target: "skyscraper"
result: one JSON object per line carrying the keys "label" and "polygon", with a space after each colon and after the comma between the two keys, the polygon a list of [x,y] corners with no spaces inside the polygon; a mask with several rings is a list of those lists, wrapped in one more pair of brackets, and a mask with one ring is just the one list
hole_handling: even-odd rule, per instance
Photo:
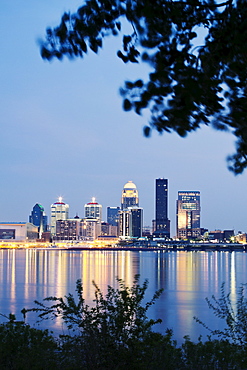
{"label": "skyscraper", "polygon": [[51,234],[53,237],[56,233],[56,221],[59,220],[67,220],[69,217],[69,205],[64,203],[62,200],[62,197],[59,197],[58,202],[53,203],[51,206]]}
{"label": "skyscraper", "polygon": [[96,201],[95,197],[92,197],[92,201],[84,205],[85,217],[86,218],[97,218],[101,224],[102,218],[102,205],[98,204]]}
{"label": "skyscraper", "polygon": [[121,209],[118,207],[107,207],[107,223],[110,225],[114,226],[118,226],[119,215],[119,211]]}
{"label": "skyscraper", "polygon": [[48,227],[47,217],[45,214],[43,206],[37,203],[34,206],[30,216],[29,217],[29,222],[38,227],[39,240],[42,236],[42,233],[47,231]]}
{"label": "skyscraper", "polygon": [[178,194],[176,218],[177,218],[177,238],[182,239],[186,239],[195,238],[199,237],[201,233],[200,226],[200,191],[179,191]]}
{"label": "skyscraper", "polygon": [[120,236],[124,238],[139,238],[142,236],[143,220],[143,209],[138,207],[127,207],[129,208],[119,211],[119,224]]}
{"label": "skyscraper", "polygon": [[135,184],[131,181],[128,181],[124,186],[123,191],[122,189],[121,208],[122,210],[126,209],[129,207],[137,206],[138,208],[139,204],[138,191]]}
{"label": "skyscraper", "polygon": [[139,207],[130,207],[131,214],[130,221],[130,236],[139,238],[142,237],[143,219],[143,209]]}
{"label": "skyscraper", "polygon": [[161,178],[157,179],[156,178],[155,207],[155,216],[154,231],[154,235],[161,237],[170,237],[170,221],[168,218],[168,179]]}

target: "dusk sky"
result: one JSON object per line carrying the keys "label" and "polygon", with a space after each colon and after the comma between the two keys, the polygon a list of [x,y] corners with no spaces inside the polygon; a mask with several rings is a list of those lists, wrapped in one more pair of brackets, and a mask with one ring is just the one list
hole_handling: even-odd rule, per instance
{"label": "dusk sky", "polygon": [[138,186],[140,205],[144,210],[144,225],[150,225],[154,215],[154,200],[155,178],[169,178],[169,217],[171,221],[171,236],[175,234],[176,199],[179,190],[199,190],[201,194],[201,226],[210,230],[221,229],[233,229],[247,232],[246,214],[247,204],[246,188],[247,172],[236,177],[227,169],[226,156],[234,152],[234,136],[229,133],[224,133],[205,127],[183,139],[174,134],[166,134],[160,135],[155,131],[149,139],[143,137],[143,128],[148,121],[148,113],[140,118],[133,112],[126,113],[122,109],[122,99],[119,94],[119,89],[125,81],[143,77],[149,70],[147,66],[126,65],[116,57],[116,52],[121,46],[121,38],[106,38],[104,47],[97,56],[92,51],[83,59],[44,62],[40,56],[38,39],[44,37],[47,26],[57,26],[64,11],[75,11],[82,1],[66,0],[46,0],[38,1],[2,0],[0,17],[1,39],[0,37],[1,139],[0,153],[1,168],[0,221],[27,221],[33,206],[38,202],[43,205],[50,220],[50,206],[61,195],[70,206],[70,217],[84,216],[84,204],[90,201],[93,195],[103,207],[103,217],[106,221],[106,206],[120,206],[121,191],[127,180],[131,180]]}

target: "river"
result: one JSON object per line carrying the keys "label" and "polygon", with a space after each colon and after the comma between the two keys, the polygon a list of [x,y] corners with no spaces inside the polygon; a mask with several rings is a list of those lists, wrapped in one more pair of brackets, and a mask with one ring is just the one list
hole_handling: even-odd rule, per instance
{"label": "river", "polygon": [[[205,298],[214,295],[219,298],[222,283],[225,282],[225,291],[231,293],[232,303],[236,302],[238,289],[242,283],[247,283],[247,253],[240,252],[199,251],[195,252],[177,251],[115,251],[93,250],[88,251],[40,249],[0,249],[0,313],[7,315],[11,313],[16,314],[18,320],[22,318],[21,309],[35,307],[34,300],[42,301],[44,297],[53,296],[62,297],[69,293],[75,294],[75,284],[77,279],[81,279],[83,284],[84,297],[87,303],[91,305],[94,298],[94,288],[92,281],[96,282],[105,294],[108,285],[117,286],[116,277],[123,279],[130,287],[136,274],[140,274],[140,283],[147,279],[149,283],[146,298],[150,299],[155,291],[160,288],[164,289],[163,293],[154,306],[150,307],[149,318],[162,318],[162,324],[156,325],[155,330],[165,333],[166,328],[172,329],[174,333],[174,339],[181,343],[185,335],[189,335],[192,340],[196,341],[201,334],[206,338],[207,331],[194,320],[194,316],[198,317],[213,329],[222,328],[223,324],[216,318],[208,307]],[[41,323],[41,328],[47,327],[53,330],[57,334],[65,329],[60,321],[50,322]],[[27,321],[32,325],[36,325],[36,316],[29,314]],[[4,321],[4,317],[0,317],[0,321]]]}

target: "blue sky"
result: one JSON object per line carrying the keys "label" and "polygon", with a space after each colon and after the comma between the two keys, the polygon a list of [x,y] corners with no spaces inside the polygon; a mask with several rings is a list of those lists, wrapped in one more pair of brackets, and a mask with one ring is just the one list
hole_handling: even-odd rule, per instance
{"label": "blue sky", "polygon": [[226,156],[234,152],[234,138],[231,134],[218,132],[210,128],[203,128],[183,139],[174,134],[160,135],[154,131],[150,139],[145,138],[142,133],[143,127],[148,121],[148,115],[141,117],[122,111],[122,101],[118,91],[124,80],[145,76],[148,71],[147,66],[125,65],[116,57],[116,52],[121,45],[121,39],[115,38],[106,39],[104,49],[97,56],[91,52],[83,60],[46,62],[41,59],[37,40],[45,35],[45,27],[58,25],[63,11],[74,10],[83,2],[70,0],[46,0],[38,1],[2,0],[0,18],[1,37],[0,42],[1,135],[0,156],[1,170],[0,221],[27,221],[35,202],[43,205],[48,216],[50,215],[50,205],[61,195],[70,206],[70,216],[84,216],[84,205],[94,196],[103,206],[103,215],[106,215],[106,206],[119,206],[123,185],[130,179],[138,186],[140,203],[144,210],[145,225],[150,225],[154,215],[154,186],[155,178],[162,177],[169,179],[169,216],[171,220],[172,235],[175,233],[175,203],[178,190],[201,190],[201,226],[213,230],[217,228],[247,231],[246,218],[246,173],[236,177],[226,169]]}

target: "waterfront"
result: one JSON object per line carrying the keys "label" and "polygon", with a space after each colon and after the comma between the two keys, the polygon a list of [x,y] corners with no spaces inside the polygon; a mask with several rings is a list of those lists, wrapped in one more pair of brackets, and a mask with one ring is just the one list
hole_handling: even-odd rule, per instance
{"label": "waterfront", "polygon": [[[155,328],[164,333],[167,327],[174,330],[174,338],[181,342],[183,335],[190,335],[194,341],[201,334],[205,335],[205,330],[192,319],[195,315],[214,328],[220,327],[220,322],[216,320],[205,302],[205,297],[219,296],[222,283],[226,283],[226,292],[231,292],[231,297],[235,302],[238,287],[243,283],[247,282],[247,256],[246,252],[192,251],[136,251],[76,250],[1,249],[0,254],[0,312],[7,315],[11,312],[17,314],[17,319],[21,319],[20,309],[34,307],[34,299],[41,301],[44,297],[53,296],[61,297],[70,292],[75,293],[75,283],[78,278],[82,279],[84,294],[87,303],[91,304],[94,297],[94,288],[92,284],[93,279],[105,293],[108,285],[116,286],[116,277],[122,278],[129,287],[132,283],[135,275],[140,273],[140,280],[149,279],[149,285],[146,298],[150,298],[156,289],[163,288],[164,292],[155,305],[150,308],[149,315],[154,318],[161,318],[163,322]],[[56,333],[63,331],[61,322],[49,324]],[[33,325],[35,318],[31,314],[28,319]],[[49,323],[45,322],[45,327]]]}

